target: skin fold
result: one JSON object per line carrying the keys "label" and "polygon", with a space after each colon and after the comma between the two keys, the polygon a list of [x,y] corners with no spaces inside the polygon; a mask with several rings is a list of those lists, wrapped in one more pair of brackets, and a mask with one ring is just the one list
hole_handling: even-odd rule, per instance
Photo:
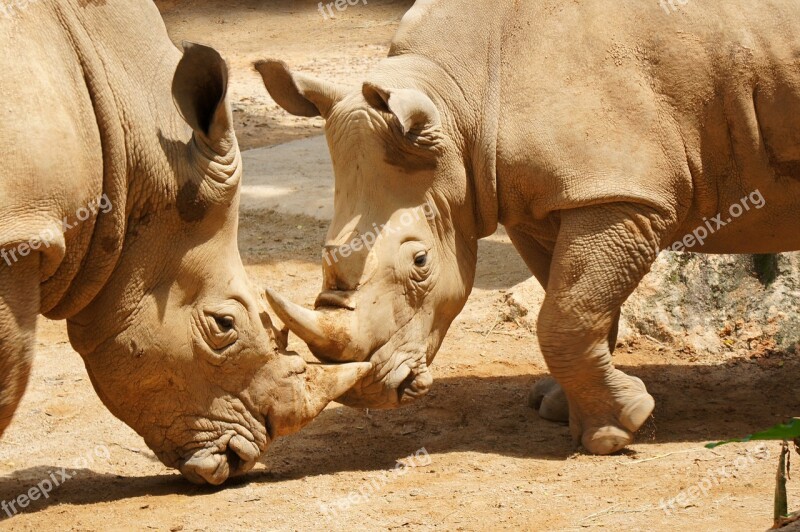
{"label": "skin fold", "polygon": [[247,278],[236,246],[241,162],[227,98],[228,66],[215,50],[187,42],[182,53],[171,44],[156,7],[150,1],[38,1],[0,20],[0,91],[6,103],[0,107],[0,257],[0,435],[8,425],[26,386],[32,360],[37,314],[67,320],[70,342],[83,358],[95,390],[112,413],[135,429],[165,464],[179,469],[192,482],[218,484],[253,467],[274,438],[297,431],[335,398],[354,385],[370,364],[310,365],[286,349],[286,336],[273,327],[261,294]]}
{"label": "skin fold", "polygon": [[[367,75],[361,87],[344,88],[294,72],[278,59],[256,63],[271,96],[288,112],[301,116],[324,116],[335,176],[335,211],[323,255],[323,288],[312,312],[270,292],[269,300],[283,321],[325,360],[370,360],[376,369],[342,399],[346,404],[391,408],[426,393],[432,383],[429,367],[452,320],[463,307],[474,281],[477,241],[503,224],[518,251],[547,292],[538,320],[539,343],[554,380],[538,382],[529,399],[545,418],[569,421],[574,439],[592,453],[609,454],[626,446],[653,410],[654,402],[641,381],[614,368],[612,358],[621,307],[661,251],[677,241],[688,242],[682,249],[708,253],[771,253],[800,249],[800,72],[795,59],[800,53],[800,7],[792,0],[761,2],[692,2],[670,15],[649,0],[617,2],[611,0],[496,2],[479,8],[465,0],[419,0],[402,20],[388,56]],[[374,227],[394,226],[369,247],[353,248]],[[433,206],[436,216],[406,223],[401,220],[423,204]],[[701,241],[683,239],[717,219],[725,223]],[[728,208],[748,204],[739,217]]]}

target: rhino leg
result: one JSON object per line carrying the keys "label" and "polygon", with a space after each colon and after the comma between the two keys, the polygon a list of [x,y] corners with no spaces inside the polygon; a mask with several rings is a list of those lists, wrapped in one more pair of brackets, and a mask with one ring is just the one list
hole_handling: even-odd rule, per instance
{"label": "rhino leg", "polygon": [[547,420],[557,422],[569,422],[569,404],[565,393],[563,389],[553,377],[544,377],[535,382],[528,395],[528,405],[537,411],[540,417]]}
{"label": "rhino leg", "polygon": [[[565,423],[569,421],[569,406],[566,394],[560,384],[552,377],[544,377],[535,382],[530,391],[528,397],[528,405],[532,408],[536,410],[541,418],[551,421]],[[610,354],[614,352],[617,338],[620,313],[618,312],[608,336],[608,343]]]}
{"label": "rhino leg", "polygon": [[633,440],[633,434],[648,418],[654,407],[654,401],[640,380],[625,374],[614,367],[611,354],[620,307],[650,268],[669,224],[649,207],[625,204],[610,204],[582,208],[563,212],[548,282],[547,293],[538,319],[538,335],[542,351],[552,375],[562,387],[569,404],[569,422],[574,439],[594,454],[608,454],[618,451]]}
{"label": "rhino leg", "polygon": [[[551,421],[565,423],[569,421],[569,407],[567,398],[561,385],[552,377],[545,377],[535,382],[528,395],[528,405],[537,411],[541,418]],[[549,280],[549,273],[552,262],[552,250],[545,245],[520,230],[512,228],[506,229],[515,247],[536,279],[546,291]],[[608,336],[608,342],[610,353],[614,352],[616,345],[620,315],[618,310],[616,316]]]}
{"label": "rhino leg", "polygon": [[[549,376],[537,380],[531,388],[528,397],[528,405],[537,411],[541,418],[551,421],[565,423],[569,421],[569,404],[566,394],[560,384],[553,377]],[[613,355],[616,345],[620,315],[619,310],[608,336],[609,353]],[[639,379],[632,377],[638,381],[644,387],[643,382]]]}
{"label": "rhino leg", "polygon": [[[528,405],[537,411],[541,418],[556,422],[569,422],[569,407],[566,395],[558,382],[553,377],[545,377],[536,381],[530,391],[528,397]],[[520,229],[508,227],[507,232],[512,242],[530,270],[546,291],[549,279],[549,273],[552,262],[552,247],[541,243]]]}
{"label": "rhino leg", "polygon": [[31,367],[35,342],[35,329],[39,306],[39,254],[32,254],[10,264],[0,259],[0,436],[10,423],[14,413],[27,385]]}

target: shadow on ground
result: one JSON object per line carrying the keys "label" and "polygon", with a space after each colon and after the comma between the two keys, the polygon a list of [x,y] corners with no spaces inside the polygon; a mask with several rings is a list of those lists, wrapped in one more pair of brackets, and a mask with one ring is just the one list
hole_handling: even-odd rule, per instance
{"label": "shadow on ground", "polygon": [[[6,503],[0,511],[0,525],[11,515],[22,513],[28,514],[42,511],[51,506],[64,504],[75,505],[88,505],[100,502],[109,502],[148,495],[157,496],[179,494],[189,495],[206,492],[213,489],[191,485],[178,474],[132,477],[97,473],[87,469],[69,471],[71,478],[62,481],[60,474],[61,466],[38,466],[19,470],[10,475],[0,477],[0,500]],[[20,508],[17,501],[13,507],[9,504],[41,483],[54,478],[61,484],[53,487],[46,498],[36,494],[37,500],[28,501],[25,508]]]}
{"label": "shadow on ground", "polygon": [[[444,378],[437,381],[429,395],[415,404],[397,410],[369,412],[369,418],[363,411],[344,408],[327,410],[304,431],[275,445],[266,462],[271,473],[289,478],[332,473],[344,470],[368,470],[391,467],[395,460],[424,447],[431,453],[476,452],[556,460],[564,459],[574,451],[567,426],[542,420],[526,404],[528,389],[540,376]],[[672,442],[702,443],[744,435],[790,418],[800,410],[800,397],[794,392],[800,363],[795,357],[784,361],[783,367],[762,367],[757,364],[742,361],[734,365],[663,365],[619,366],[624,372],[642,377],[658,404],[652,418],[639,434],[638,442],[642,444]],[[295,456],[302,452],[306,458],[300,463],[288,463],[282,456]]]}
{"label": "shadow on ground", "polygon": [[[278,440],[271,448],[265,460],[266,467],[228,483],[233,487],[254,483],[270,483],[347,471],[372,471],[392,469],[396,460],[410,455],[423,447],[433,456],[451,453],[472,452],[551,460],[564,460],[574,452],[567,426],[542,420],[525,404],[528,388],[542,374],[533,376],[443,378],[438,381],[429,395],[418,402],[397,410],[368,412],[343,407],[327,410],[300,434]],[[648,443],[683,442],[693,445],[745,434],[787,419],[800,410],[800,398],[793,392],[800,363],[794,358],[785,358],[765,366],[741,359],[733,364],[699,366],[653,365],[620,368],[643,378],[658,404],[655,414],[639,435],[637,451],[645,452]],[[78,470],[68,482],[68,489],[55,489],[48,498],[32,502],[24,511],[36,512],[55,504],[82,505],[144,496],[207,494],[221,488],[192,486],[177,474],[137,477],[125,477]],[[0,500],[11,501],[57,470],[58,466],[23,469],[0,479]]]}

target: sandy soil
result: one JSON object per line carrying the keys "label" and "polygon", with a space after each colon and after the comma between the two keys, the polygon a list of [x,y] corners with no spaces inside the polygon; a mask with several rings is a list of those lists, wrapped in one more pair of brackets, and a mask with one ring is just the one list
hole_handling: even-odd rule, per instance
{"label": "sandy soil", "polygon": [[[618,347],[617,364],[645,380],[659,405],[638,442],[619,455],[603,457],[574,454],[567,427],[543,421],[525,405],[528,386],[547,372],[533,332],[505,319],[504,292],[529,276],[503,232],[482,242],[476,287],[466,308],[454,324],[433,367],[436,383],[431,394],[412,406],[393,411],[362,411],[333,405],[300,434],[276,442],[261,467],[221,489],[192,486],[157,462],[138,436],[108,413],[93,391],[79,356],[71,350],[62,324],[41,320],[38,354],[30,388],[0,446],[0,501],[9,501],[64,467],[70,476],[44,500],[37,500],[10,519],[0,512],[0,527],[17,530],[68,529],[240,530],[487,529],[568,530],[591,528],[643,530],[755,530],[769,527],[777,445],[768,446],[769,458],[753,452],[756,444],[729,445],[712,452],[701,447],[707,441],[744,434],[790,417],[800,410],[794,386],[799,362],[787,354],[732,359],[697,355],[645,340]],[[312,1],[159,2],[174,40],[190,39],[209,43],[221,49],[233,68],[232,93],[243,147],[265,146],[320,133],[320,123],[296,119],[278,111],[248,64],[267,55],[284,58],[297,67],[345,83],[353,83],[382,55],[407,2],[371,1],[348,8],[336,21],[323,20]],[[325,223],[312,218],[263,212],[244,214],[239,245],[251,276],[305,303],[311,302],[319,282],[318,259]],[[659,504],[682,494],[669,515]],[[397,459],[417,465],[394,474]],[[797,502],[800,490],[790,482],[790,501]]]}

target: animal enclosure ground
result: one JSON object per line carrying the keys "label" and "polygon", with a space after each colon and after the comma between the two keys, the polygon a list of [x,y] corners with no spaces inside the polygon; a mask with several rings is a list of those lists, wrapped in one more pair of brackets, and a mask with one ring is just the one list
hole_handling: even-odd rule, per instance
{"label": "animal enclosure ground", "polygon": [[[800,402],[795,387],[800,362],[789,354],[736,358],[689,353],[646,340],[618,348],[616,363],[644,380],[657,401],[655,416],[632,447],[618,456],[598,457],[573,454],[568,427],[543,421],[525,405],[529,385],[547,372],[533,332],[517,324],[504,301],[504,292],[530,275],[503,232],[481,242],[476,286],[466,308],[453,325],[433,366],[435,385],[430,394],[412,406],[392,411],[362,411],[333,405],[301,433],[278,441],[256,470],[222,488],[194,487],[160,464],[133,431],[111,416],[96,396],[79,356],[68,345],[64,325],[41,319],[36,362],[29,390],[0,446],[0,501],[10,501],[63,468],[67,477],[44,499],[35,500],[10,519],[0,509],[0,527],[16,530],[70,529],[237,530],[333,530],[506,529],[573,530],[598,527],[613,530],[758,530],[769,526],[777,445],[770,446],[768,460],[752,453],[755,443],[724,447],[711,452],[702,443],[752,431],[799,413]],[[174,41],[187,39],[214,44],[231,63],[235,117],[244,149],[272,145],[321,133],[321,122],[286,116],[268,97],[250,62],[267,57],[282,57],[298,69],[352,84],[382,56],[402,13],[412,3],[373,0],[347,8],[333,20],[324,19],[313,1],[159,1]],[[320,283],[319,250],[327,223],[312,218],[265,212],[247,212],[241,219],[240,248],[250,276],[304,304],[312,302]],[[394,474],[395,463],[422,449],[430,454],[430,462]],[[790,481],[790,505],[797,506],[800,488]],[[659,503],[678,497],[669,516]],[[303,349],[295,337],[291,347]]]}

